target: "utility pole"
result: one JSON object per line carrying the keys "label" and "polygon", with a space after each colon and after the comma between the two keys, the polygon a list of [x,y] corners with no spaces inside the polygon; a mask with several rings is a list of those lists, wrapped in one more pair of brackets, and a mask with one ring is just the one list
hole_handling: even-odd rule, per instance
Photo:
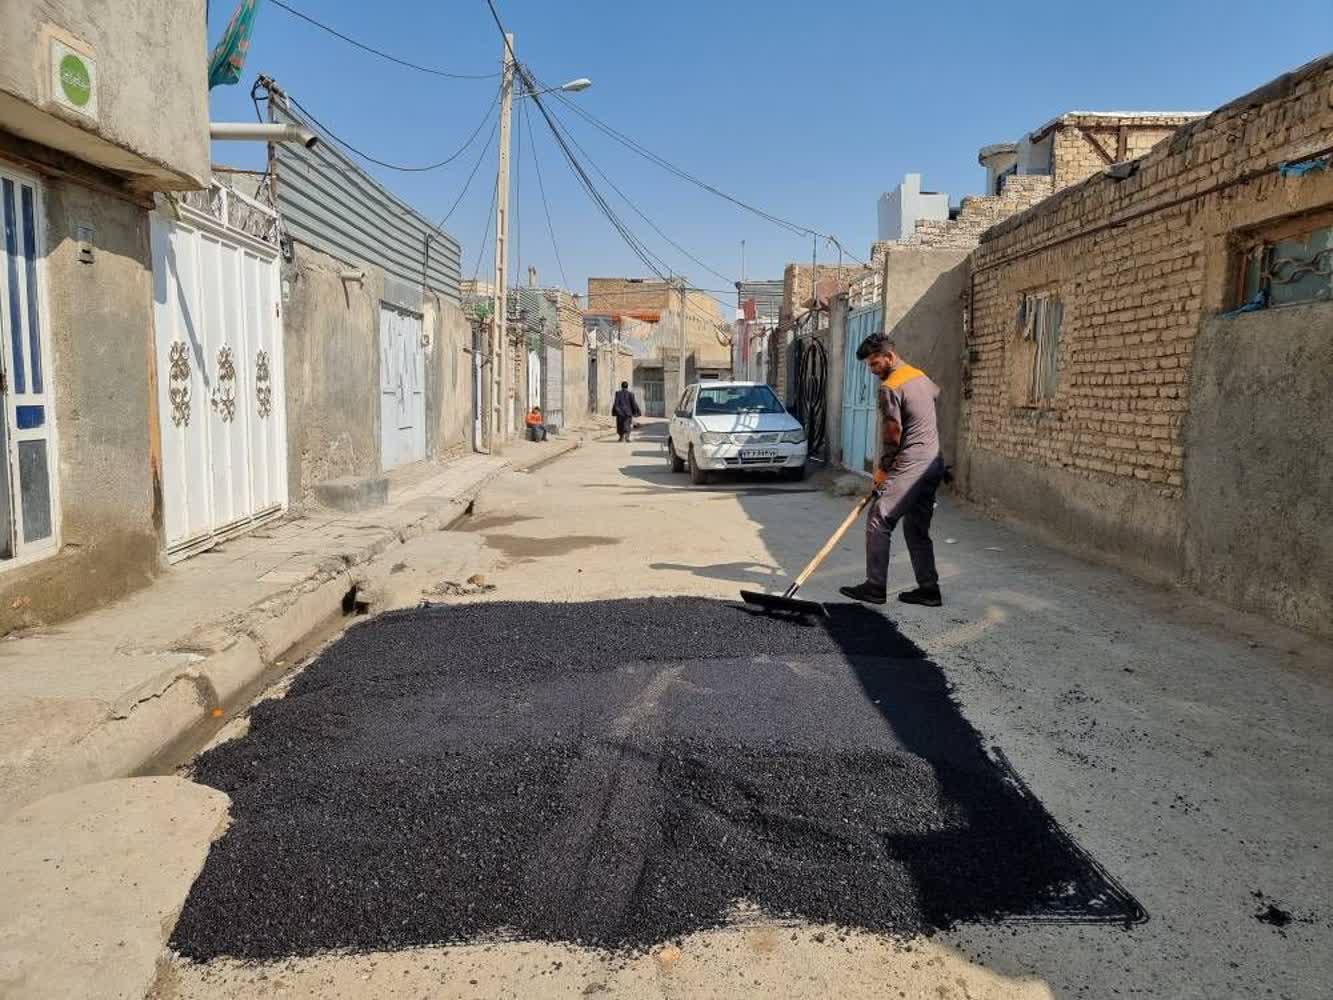
{"label": "utility pole", "polygon": [[508,225],[511,121],[515,72],[512,34],[506,34],[504,41],[497,180],[493,316],[491,354],[491,402],[489,423],[492,448],[504,437],[512,434],[512,408],[509,404],[509,384],[513,376],[507,350],[507,315]]}
{"label": "utility pole", "polygon": [[687,338],[686,334],[687,312],[687,291],[685,278],[681,276],[679,280],[680,306],[679,347],[678,370],[679,393],[683,395],[686,385],[686,354]]}

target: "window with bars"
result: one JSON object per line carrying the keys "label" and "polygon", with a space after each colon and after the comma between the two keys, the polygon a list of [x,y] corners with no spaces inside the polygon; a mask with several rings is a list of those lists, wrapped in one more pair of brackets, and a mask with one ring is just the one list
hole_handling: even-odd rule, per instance
{"label": "window with bars", "polygon": [[1333,224],[1271,234],[1245,251],[1240,277],[1239,304],[1246,311],[1301,303],[1333,301]]}
{"label": "window with bars", "polygon": [[1027,405],[1040,406],[1054,400],[1058,386],[1059,354],[1063,307],[1059,297],[1050,291],[1022,295],[1019,312],[1019,328],[1022,341],[1027,345],[1025,401]]}

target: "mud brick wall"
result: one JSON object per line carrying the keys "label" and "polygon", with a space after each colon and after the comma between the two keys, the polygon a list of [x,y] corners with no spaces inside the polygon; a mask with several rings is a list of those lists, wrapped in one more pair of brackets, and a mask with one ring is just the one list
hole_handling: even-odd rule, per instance
{"label": "mud brick wall", "polygon": [[[1108,164],[1108,159],[1097,152],[1100,147],[1112,161],[1134,159],[1145,154],[1161,141],[1171,136],[1182,123],[1178,118],[1164,116],[1158,121],[1139,119],[1129,125],[1108,124],[1102,125],[1091,124],[1058,129],[1054,137],[1053,152],[1054,185],[1056,190],[1075,184],[1104,170]],[[1123,127],[1126,139],[1126,154],[1119,156],[1120,133]]]}
{"label": "mud brick wall", "polygon": [[983,233],[1002,220],[1036,205],[1053,192],[1052,177],[1044,175],[1011,175],[1004,179],[1001,194],[997,196],[969,196],[962,199],[957,217],[949,220],[918,220],[912,237],[902,243],[936,249],[969,249],[977,245]]}
{"label": "mud brick wall", "polygon": [[833,291],[845,291],[851,282],[871,273],[872,269],[852,262],[844,265],[816,265],[789,263],[784,270],[783,300],[780,312],[781,318],[785,321],[802,314],[805,304],[813,297],[816,282],[828,282],[830,286],[836,285]]}
{"label": "mud brick wall", "polygon": [[[962,419],[963,485],[969,495],[1007,509],[1079,547],[1093,548],[1147,575],[1180,579],[1194,561],[1190,528],[1182,512],[1187,491],[1214,487],[1188,481],[1184,431],[1192,406],[1192,360],[1203,323],[1236,305],[1235,279],[1241,241],[1269,226],[1289,223],[1333,206],[1333,168],[1292,178],[1279,175],[1280,163],[1303,160],[1333,146],[1333,59],[1332,55],[1303,67],[1181,129],[1137,161],[1135,173],[1120,181],[1099,174],[988,230],[972,257],[968,333],[968,394]],[[1030,345],[1021,340],[1017,311],[1022,294],[1040,289],[1056,293],[1064,306],[1055,398],[1036,408],[1023,400]],[[1319,304],[1333,337],[1333,304]],[[1266,405],[1282,406],[1280,383]]]}

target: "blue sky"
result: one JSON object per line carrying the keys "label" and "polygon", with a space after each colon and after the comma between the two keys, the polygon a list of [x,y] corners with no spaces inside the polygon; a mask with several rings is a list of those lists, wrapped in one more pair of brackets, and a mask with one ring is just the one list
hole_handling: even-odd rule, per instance
{"label": "blue sky", "polygon": [[[570,99],[696,176],[784,218],[836,235],[862,258],[875,236],[875,201],[911,170],[956,200],[982,187],[977,148],[1013,138],[1066,110],[1208,110],[1328,51],[1333,43],[1333,2],[1290,0],[1275,17],[1249,0],[1122,0],[1116,4],[1031,1],[1021,4],[852,0],[825,4],[681,0],[668,4],[598,0],[504,0],[499,6],[521,58],[547,83],[588,76],[595,86]],[[449,80],[421,74],[357,50],[263,0],[243,83],[211,92],[213,120],[252,120],[250,85],[258,71],[271,75],[340,136],[381,159],[412,165],[438,161],[462,145],[495,97],[498,80]],[[779,277],[788,260],[810,260],[810,243],[672,177],[553,104],[591,159],[672,239],[727,277],[740,276],[740,240],[745,239],[747,277]],[[647,273],[577,185],[538,115],[532,114],[535,146],[524,123],[512,267],[537,266],[542,284],[562,283],[534,174],[532,152],[537,154],[567,283],[580,292],[588,276]],[[462,73],[490,73],[498,69],[502,43],[483,0],[287,0],[291,6],[403,59]],[[368,166],[387,186],[436,221],[454,201],[481,151],[479,142],[450,166],[427,173],[400,173]],[[474,271],[494,184],[494,143],[448,228],[464,244],[466,278]],[[701,286],[727,287],[670,246],[597,178],[609,201],[651,249]],[[259,166],[262,150],[229,142],[213,147],[216,162]],[[215,44],[234,8],[233,0],[211,0],[209,45]]]}

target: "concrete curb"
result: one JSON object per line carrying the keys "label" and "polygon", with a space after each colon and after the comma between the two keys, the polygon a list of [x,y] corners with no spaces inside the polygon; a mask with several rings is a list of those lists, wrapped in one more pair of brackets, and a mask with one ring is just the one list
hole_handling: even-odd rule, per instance
{"label": "concrete curb", "polygon": [[554,461],[578,449],[582,436],[561,442],[559,450],[525,461],[505,461],[438,509],[425,512],[406,525],[326,561],[278,595],[198,626],[159,653],[167,660],[185,661],[160,675],[159,680],[126,693],[109,716],[62,754],[58,767],[46,772],[33,794],[6,804],[8,813],[47,796],[92,782],[155,773],[191,744],[201,728],[216,721],[219,708],[226,714],[247,702],[283,654],[340,611],[346,594],[365,577],[357,570],[401,543],[429,532],[448,530],[467,517],[473,500],[505,471],[527,471]]}

